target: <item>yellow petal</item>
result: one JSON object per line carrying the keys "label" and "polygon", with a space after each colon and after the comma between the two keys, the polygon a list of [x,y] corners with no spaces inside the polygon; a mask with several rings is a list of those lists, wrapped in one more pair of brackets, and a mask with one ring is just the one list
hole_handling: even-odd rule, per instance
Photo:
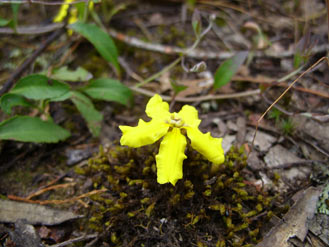
{"label": "yellow petal", "polygon": [[222,138],[217,138],[211,137],[210,133],[203,134],[199,129],[195,128],[188,127],[184,127],[187,131],[187,135],[191,141],[191,145],[193,149],[194,149],[200,153],[207,158],[207,159],[215,164],[219,164],[223,163],[225,159],[224,154],[224,152],[221,144],[222,142]]}
{"label": "yellow petal", "polygon": [[180,110],[178,114],[185,123],[186,125],[190,127],[197,128],[199,125],[201,121],[198,117],[198,111],[192,106],[188,105],[184,105],[181,110]]}
{"label": "yellow petal", "polygon": [[67,16],[67,12],[69,7],[69,2],[70,3],[74,0],[65,0],[64,3],[68,3],[67,4],[62,4],[60,9],[58,13],[54,19],[53,18],[53,22],[59,22],[63,21],[66,16]]}
{"label": "yellow petal", "polygon": [[94,4],[94,2],[92,1],[90,1],[88,6],[89,10],[93,10]]}
{"label": "yellow petal", "polygon": [[153,119],[158,119],[159,121],[163,121],[170,118],[169,106],[167,102],[163,102],[162,98],[157,94],[155,94],[149,101],[147,104],[146,109],[145,111],[148,116]]}
{"label": "yellow petal", "polygon": [[70,12],[70,16],[68,20],[68,24],[72,24],[78,21],[78,9],[76,8],[71,8]]}
{"label": "yellow petal", "polygon": [[156,157],[157,173],[157,179],[158,183],[162,184],[170,182],[171,184],[175,185],[178,179],[181,179],[183,176],[183,160],[186,159],[186,155],[184,154],[186,145],[186,140],[185,136],[180,133],[180,129],[174,127],[173,130],[167,133],[161,142],[159,153]]}
{"label": "yellow petal", "polygon": [[127,146],[135,148],[154,143],[167,133],[169,126],[170,125],[153,120],[149,122],[146,122],[141,119],[140,119],[138,124],[139,125],[135,127],[125,126],[119,126],[119,127],[123,134],[120,140],[121,145],[127,145]]}

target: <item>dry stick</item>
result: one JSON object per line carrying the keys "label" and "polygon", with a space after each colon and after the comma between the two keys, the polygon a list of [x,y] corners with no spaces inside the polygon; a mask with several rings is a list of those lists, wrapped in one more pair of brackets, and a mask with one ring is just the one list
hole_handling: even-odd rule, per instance
{"label": "dry stick", "polygon": [[311,141],[307,141],[306,139],[302,139],[303,142],[309,145],[315,149],[319,152],[326,156],[328,158],[329,158],[329,154],[327,150],[325,150],[322,148],[318,146],[314,143]]}
{"label": "dry stick", "polygon": [[[307,73],[318,65],[318,64],[324,60],[328,60],[327,61],[329,67],[329,61],[328,57],[323,57],[320,59],[305,71],[295,79],[283,93],[270,105],[257,121],[257,123],[255,131],[252,142],[252,148],[254,145],[254,143],[256,136],[259,124],[267,113],[268,113],[277,102],[292,88],[295,83]],[[248,153],[248,154],[249,155],[251,152]]]}
{"label": "dry stick", "polygon": [[65,29],[61,28],[49,36],[43,44],[26,60],[24,62],[12,75],[2,87],[0,91],[0,96],[7,92],[12,86],[15,82],[24,72],[36,59],[53,41],[63,33]]}
{"label": "dry stick", "polygon": [[[217,99],[225,99],[232,98],[245,97],[259,94],[261,91],[255,90],[236,94],[236,93],[217,96],[211,95],[209,99],[204,97],[200,98],[201,97],[193,98],[189,97],[187,98],[183,97],[179,97],[179,102],[193,102],[193,100],[197,100],[201,101]],[[288,84],[281,82],[289,78],[286,76],[277,80],[270,79],[266,81],[264,78],[259,78],[261,79],[251,77],[239,76],[234,76],[231,81],[246,81],[250,82],[268,84],[272,86],[288,87]],[[136,80],[141,83],[145,80],[137,74],[131,69],[126,61],[121,57],[118,58],[120,64],[132,78]],[[295,90],[316,95],[325,98],[329,98],[328,94],[300,87],[293,87]],[[133,87],[129,87],[134,91],[150,97],[154,96],[154,92],[144,89],[137,88]],[[161,97],[167,101],[172,101],[172,97],[168,97],[161,94]],[[299,71],[298,69],[287,75],[290,77],[297,71]],[[175,98],[175,102],[176,100],[178,98]],[[275,85],[271,84],[275,83]]]}
{"label": "dry stick", "polygon": [[64,23],[54,23],[43,26],[33,26],[17,27],[16,31],[11,28],[8,28],[4,27],[0,28],[0,33],[5,34],[17,34],[21,35],[22,34],[27,35],[31,35],[42,34],[54,31],[60,28],[64,27]]}
{"label": "dry stick", "polygon": [[31,203],[43,205],[50,204],[61,204],[78,201],[79,200],[83,198],[87,197],[107,191],[107,189],[103,189],[99,190],[96,190],[83,194],[79,196],[73,197],[69,199],[59,200],[46,200],[42,201],[38,200],[31,200],[13,195],[8,195],[8,199],[17,201],[21,201]]}
{"label": "dry stick", "polygon": [[327,15],[328,29],[328,34],[327,32],[328,38],[328,44],[329,42],[329,0],[326,1],[327,11]]}
{"label": "dry stick", "polygon": [[[146,42],[134,37],[128,36],[115,30],[111,28],[108,31],[111,36],[131,46],[148,50],[162,53],[167,54],[181,54],[186,52],[186,50],[178,47]],[[194,58],[203,59],[226,59],[231,57],[237,52],[228,52],[224,51],[216,52],[206,51],[198,49],[195,49],[183,55]],[[256,57],[266,57],[281,58],[290,57],[294,55],[295,51],[291,50],[283,51],[279,53],[268,51],[263,51],[257,51],[253,54],[255,58]],[[312,52],[316,53],[326,51],[329,49],[329,44],[324,44],[312,48]]]}
{"label": "dry stick", "polygon": [[289,169],[293,167],[308,166],[313,166],[313,163],[318,162],[316,163],[321,163],[325,164],[325,161],[317,160],[302,160],[304,161],[293,162],[283,163],[278,165],[274,167],[269,167],[255,168],[251,170],[256,171],[262,171],[278,169]]}
{"label": "dry stick", "polygon": [[53,185],[62,179],[67,176],[68,172],[64,173],[58,176],[47,184],[43,186],[39,187],[39,190],[49,187]]}
{"label": "dry stick", "polygon": [[[246,97],[256,95],[261,93],[260,89],[255,89],[257,90],[253,90],[244,92],[229,94],[215,95],[211,95],[195,97],[187,97],[189,98],[183,97],[171,97],[163,95],[159,95],[166,101],[171,102],[183,102],[190,103],[198,101],[198,102],[203,101],[211,100],[226,99],[235,98]],[[141,83],[143,83],[143,79],[139,75],[132,71],[128,64],[124,61],[124,59],[119,57],[119,61],[121,66],[129,73],[129,75]],[[151,97],[153,97],[155,93],[146,89],[135,87],[137,86],[134,86],[130,87],[131,90],[144,95]],[[171,103],[171,107],[173,103]]]}
{"label": "dry stick", "polygon": [[[197,102],[210,100],[227,99],[245,97],[256,95],[260,94],[260,89],[255,89],[257,90],[253,90],[244,92],[229,94],[215,95],[211,95],[195,97],[187,97],[189,98],[183,97],[171,97],[163,95],[159,95],[166,101],[171,102],[175,101],[176,102],[181,102],[190,103],[198,101]],[[132,77],[141,83],[143,83],[143,78],[142,78],[138,75],[132,71],[128,64],[124,61],[124,59],[119,57],[119,61],[121,66],[125,68],[125,69],[129,74]],[[155,93],[146,89],[135,87],[137,86],[134,86],[130,87],[131,90],[144,95],[151,97],[153,97]]]}
{"label": "dry stick", "polygon": [[73,243],[87,240],[92,239],[98,237],[98,234],[92,234],[88,235],[84,235],[76,238],[70,239],[66,241],[56,244],[52,245],[48,245],[48,247],[61,247],[73,244]]}
{"label": "dry stick", "polygon": [[[278,80],[274,80],[269,78],[268,79],[264,78],[260,78],[247,76],[233,76],[232,81],[242,81],[260,84],[264,84],[266,86],[270,86],[270,87],[274,86],[283,87],[285,88],[289,86],[288,84],[281,81],[281,82],[278,82]],[[296,86],[291,89],[302,92],[319,96],[324,98],[328,98],[329,100],[329,94],[302,87]]]}
{"label": "dry stick", "polygon": [[55,185],[44,188],[37,191],[28,195],[26,198],[28,200],[29,200],[33,197],[40,195],[47,191],[52,190],[58,189],[61,188],[65,188],[71,186],[73,186],[77,183],[73,182],[72,183],[62,184]]}
{"label": "dry stick", "polygon": [[[23,4],[27,3],[29,4],[34,3],[34,4],[51,5],[63,5],[63,1],[55,1],[51,2],[47,1],[33,0],[1,0],[1,3],[12,3]],[[85,3],[89,1],[87,0],[77,0],[69,3],[65,3],[65,4],[70,5],[77,4],[75,3],[80,3],[84,2]]]}
{"label": "dry stick", "polygon": [[[225,99],[238,98],[256,95],[260,94],[261,90],[259,89],[255,89],[257,90],[252,90],[244,92],[235,93],[229,94],[213,95],[209,95],[196,97],[176,97],[175,100],[177,102],[182,102],[189,103],[199,101],[205,101],[214,100]],[[151,91],[145,89],[133,87],[129,88],[134,91],[150,97],[154,96],[155,93]],[[173,97],[163,95],[159,95],[166,101],[171,101]]]}
{"label": "dry stick", "polygon": [[[108,32],[113,37],[127,44],[128,45],[143,49],[162,53],[167,54],[180,54],[187,50],[177,47],[151,43],[145,42],[139,39],[134,37],[128,36],[115,30],[111,28]],[[11,34],[21,34],[32,35],[41,34],[53,31],[64,26],[63,23],[55,23],[49,25],[43,26],[21,27],[17,28],[16,32],[10,28],[0,28],[0,33]],[[219,51],[219,52],[206,51],[199,49],[195,49],[184,56],[191,57],[201,59],[226,59],[231,57],[236,53],[234,52]],[[257,51],[254,53],[254,57],[258,57],[281,58],[290,57],[294,55],[295,51],[291,49],[292,50],[283,51],[279,53],[268,51]],[[312,48],[312,53],[317,53],[327,51],[329,48],[329,44],[323,44]]]}

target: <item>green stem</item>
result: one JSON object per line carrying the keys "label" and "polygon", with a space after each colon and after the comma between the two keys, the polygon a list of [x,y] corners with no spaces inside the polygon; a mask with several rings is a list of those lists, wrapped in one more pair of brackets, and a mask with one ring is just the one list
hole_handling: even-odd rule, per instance
{"label": "green stem", "polygon": [[140,87],[155,79],[160,76],[164,73],[168,71],[178,64],[181,61],[182,57],[181,55],[180,57],[175,60],[175,61],[168,65],[160,71],[154,74],[143,81],[135,85],[136,88]]}
{"label": "green stem", "polygon": [[84,9],[85,7],[83,15],[83,20],[82,20],[84,24],[86,22],[88,15],[89,8],[89,4],[90,0],[88,0],[85,4]]}

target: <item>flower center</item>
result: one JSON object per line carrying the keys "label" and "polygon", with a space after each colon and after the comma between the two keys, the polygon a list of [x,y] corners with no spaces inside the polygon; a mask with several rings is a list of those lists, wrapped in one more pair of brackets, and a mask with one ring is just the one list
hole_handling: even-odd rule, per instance
{"label": "flower center", "polygon": [[180,128],[184,126],[185,124],[185,123],[179,116],[175,111],[173,114],[171,114],[169,122],[170,125],[172,125],[172,127]]}

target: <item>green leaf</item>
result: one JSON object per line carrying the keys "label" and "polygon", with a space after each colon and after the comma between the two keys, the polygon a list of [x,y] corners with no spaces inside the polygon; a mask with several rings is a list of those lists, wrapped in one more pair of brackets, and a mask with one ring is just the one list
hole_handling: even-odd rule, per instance
{"label": "green leaf", "polygon": [[92,78],[92,74],[88,72],[88,71],[81,67],[79,67],[75,70],[71,70],[66,66],[65,66],[57,69],[53,70],[52,74],[50,77],[56,80],[69,81],[75,82],[80,81],[87,81],[91,79]]}
{"label": "green leaf", "polygon": [[69,131],[66,130],[51,121],[44,121],[39,118],[32,117],[26,116],[16,116],[0,123],[0,139],[5,140],[11,140],[27,142],[37,142],[52,143],[67,139],[70,135]]}
{"label": "green leaf", "polygon": [[7,93],[2,96],[0,100],[0,104],[3,111],[8,114],[11,114],[11,108],[15,106],[19,106],[34,107],[33,104],[29,103],[23,96],[16,94]]}
{"label": "green leaf", "polygon": [[23,78],[19,80],[14,88],[9,92],[22,95],[29,99],[40,100],[55,98],[59,97],[63,95],[69,91],[69,86],[63,83],[49,78],[43,75],[36,74],[30,75]]}
{"label": "green leaf", "polygon": [[132,94],[130,89],[124,85],[122,84],[117,80],[105,78],[100,78],[102,79],[92,80],[89,85],[82,89],[82,91],[89,95],[91,97],[95,99],[97,99],[109,101],[113,101],[126,105],[128,105],[132,97]]}
{"label": "green leaf", "polygon": [[225,85],[230,82],[230,81],[239,68],[243,63],[247,57],[248,53],[247,51],[241,51],[243,52],[239,52],[234,56],[228,59],[221,64],[217,70],[215,74],[214,85],[214,89],[217,89]]}
{"label": "green leaf", "polygon": [[101,128],[101,122],[103,118],[102,114],[95,109],[93,104],[91,100],[88,97],[81,93],[76,91],[72,91],[71,93],[72,93],[71,99],[75,105],[86,121],[89,129],[91,133],[95,136],[98,136],[100,132]]}
{"label": "green leaf", "polygon": [[0,25],[1,27],[6,26],[8,26],[11,21],[12,20],[7,20],[0,17]]}
{"label": "green leaf", "polygon": [[101,55],[101,56],[113,65],[117,70],[117,72],[120,72],[120,69],[118,61],[118,53],[115,44],[108,34],[94,24],[83,23],[78,21],[73,24],[72,23],[69,27],[83,36],[93,44],[96,49]]}
{"label": "green leaf", "polygon": [[297,69],[303,62],[303,58],[301,52],[297,50],[294,55],[294,59],[293,64],[295,69]]}
{"label": "green leaf", "polygon": [[51,98],[50,100],[51,102],[55,102],[64,101],[71,98],[72,94],[72,91],[69,91],[64,94],[60,96],[55,98]]}

